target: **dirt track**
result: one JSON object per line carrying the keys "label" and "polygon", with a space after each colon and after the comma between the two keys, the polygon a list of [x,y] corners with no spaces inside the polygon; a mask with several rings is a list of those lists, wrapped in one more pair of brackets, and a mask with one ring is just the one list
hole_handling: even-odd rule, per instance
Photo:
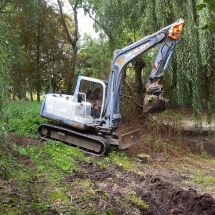
{"label": "dirt track", "polygon": [[[90,162],[79,161],[78,166],[78,170],[71,174],[65,176],[65,182],[70,188],[68,191],[73,198],[74,202],[77,204],[81,211],[85,212],[94,210],[99,213],[105,210],[110,210],[116,215],[122,215],[126,214],[135,215],[143,214],[148,215],[169,215],[173,214],[188,215],[215,215],[215,199],[209,194],[200,195],[193,188],[183,189],[175,185],[176,183],[186,179],[187,176],[170,169],[162,174],[161,175],[157,169],[153,169],[146,165],[138,163],[136,167],[140,166],[140,171],[133,172],[125,170],[121,167],[116,165],[109,165],[108,168],[103,168]],[[12,134],[9,139],[15,142],[19,145],[24,144],[37,144],[39,140],[24,137]],[[77,185],[79,180],[89,180],[93,184],[92,191],[88,200],[86,200],[84,194],[86,187]],[[60,214],[59,210],[50,208],[50,210],[45,214]],[[22,160],[27,164],[26,157]],[[29,162],[32,166],[32,162],[29,159]],[[98,161],[103,158],[97,158]]]}
{"label": "dirt track", "polygon": [[[215,201],[209,194],[199,195],[197,193],[194,189],[185,190],[180,188],[153,175],[141,175],[129,172],[120,167],[114,166],[109,169],[104,169],[97,166],[93,166],[92,163],[80,163],[79,168],[80,170],[71,176],[67,177],[67,181],[72,182],[78,178],[81,179],[89,179],[95,183],[97,187],[108,192],[110,197],[106,207],[111,206],[111,210],[113,210],[115,215],[128,214],[191,214],[215,214]],[[140,206],[131,203],[121,208],[119,204],[114,200],[117,195],[121,201],[125,201],[125,196],[133,193],[137,194],[141,200],[147,203],[148,207]]]}

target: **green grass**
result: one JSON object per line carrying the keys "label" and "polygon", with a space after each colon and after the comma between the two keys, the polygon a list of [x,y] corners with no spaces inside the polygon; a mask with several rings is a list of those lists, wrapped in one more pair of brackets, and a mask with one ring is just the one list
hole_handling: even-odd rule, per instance
{"label": "green grass", "polygon": [[131,166],[131,158],[128,157],[124,152],[116,151],[114,149],[104,158],[104,162],[110,162],[123,167],[125,169],[129,170]]}
{"label": "green grass", "polygon": [[145,209],[149,207],[149,205],[142,200],[141,199],[141,198],[134,193],[130,193],[132,194],[127,194],[125,197],[126,200],[133,203],[139,207],[140,208]]}
{"label": "green grass", "polygon": [[[7,197],[13,203],[9,204],[0,203],[0,211],[4,214],[23,214],[24,211],[29,214],[45,214],[50,208],[58,210],[58,204],[63,205],[69,210],[64,214],[85,215],[74,204],[68,196],[71,188],[65,181],[65,177],[70,175],[78,169],[77,163],[81,160],[96,162],[93,157],[86,157],[78,148],[73,148],[61,142],[55,141],[46,141],[48,142],[35,141],[35,145],[29,145],[26,143],[22,145],[18,145],[13,142],[9,142],[5,139],[0,141],[0,180],[5,180],[3,184],[9,187],[12,186],[16,188],[16,193],[11,192],[10,189],[3,189],[0,193],[0,198],[5,199],[7,203]],[[41,118],[40,113],[42,102],[19,101],[17,102],[8,102],[5,106],[5,119],[0,122],[0,137],[7,136],[7,133],[13,132],[26,137],[37,137],[37,127],[48,120]],[[91,200],[92,192],[91,183],[89,180],[87,189],[88,199]],[[112,215],[110,211],[106,211],[101,215]],[[96,164],[105,167],[105,163],[101,162]],[[97,215],[96,211],[89,214]],[[95,197],[98,198],[95,190]]]}
{"label": "green grass", "polygon": [[6,110],[8,118],[8,128],[10,132],[14,132],[21,135],[29,137],[36,137],[37,135],[37,127],[48,120],[41,118],[40,114],[40,110],[42,102],[21,101],[19,102],[11,102],[7,103],[6,108]]}
{"label": "green grass", "polygon": [[[68,208],[72,208],[67,214],[75,214],[84,215],[81,211],[73,205],[70,198],[68,198],[68,185],[65,181],[66,175],[70,175],[78,169],[77,163],[81,160],[89,161],[104,168],[110,163],[112,162],[124,167],[129,168],[130,162],[125,154],[113,151],[105,160],[100,161],[95,158],[86,156],[78,149],[72,148],[65,144],[57,141],[52,141],[42,142],[38,140],[37,144],[33,145],[18,145],[14,143],[7,142],[6,139],[0,143],[0,178],[7,181],[8,187],[12,183],[15,188],[16,186],[16,195],[6,190],[0,194],[0,198],[7,196],[13,199],[14,204],[16,204],[15,208],[11,205],[5,205],[0,203],[0,210],[5,214],[20,214],[24,211],[26,211],[30,214],[44,214],[49,208],[56,209],[58,204],[63,204]],[[1,136],[7,135],[7,133],[13,132],[20,135],[28,137],[37,137],[37,129],[39,125],[47,121],[47,120],[40,117],[40,110],[42,102],[21,101],[17,102],[8,102],[5,107],[5,115],[7,116],[2,124]],[[87,186],[86,191],[87,197],[91,202],[92,192],[91,181],[83,182],[82,186]],[[99,198],[101,191],[95,191],[94,198]],[[106,211],[101,214],[104,215],[112,215],[111,211]],[[97,215],[96,211],[89,214]]]}
{"label": "green grass", "polygon": [[[27,211],[31,214],[43,214],[53,202],[55,197],[59,199],[65,200],[65,195],[61,190],[62,186],[61,183],[65,176],[65,174],[70,174],[77,169],[77,159],[85,159],[83,154],[80,150],[72,148],[60,142],[55,141],[41,142],[38,140],[38,145],[17,145],[1,139],[0,144],[0,179],[6,180],[8,187],[12,182],[16,189],[16,196],[8,190],[3,190],[0,194],[0,198],[7,196],[13,199],[14,204],[17,204],[16,208],[10,205],[5,205],[0,203],[0,211],[5,214],[22,214],[19,212]],[[37,137],[37,127],[46,121],[46,120],[40,117],[40,110],[42,102],[18,101],[20,102],[10,102],[6,104],[5,109],[6,120],[2,123],[0,137],[5,135],[9,132],[14,132],[23,136],[30,137]],[[47,197],[44,196],[44,191],[47,191]],[[29,166],[30,163],[33,166]]]}
{"label": "green grass", "polygon": [[190,180],[194,182],[195,183],[201,184],[203,186],[209,186],[214,185],[215,181],[215,177],[211,176],[205,176],[198,170],[197,169],[193,175],[192,175]]}
{"label": "green grass", "polygon": [[52,179],[54,176],[60,177],[59,172],[62,176],[64,172],[71,172],[76,169],[76,161],[74,161],[78,158],[83,159],[85,158],[82,152],[76,148],[72,148],[60,142],[54,141],[48,141],[43,144],[39,144],[36,146],[29,145],[25,146],[15,146],[16,150],[21,154],[19,155],[30,157],[32,161],[36,164],[37,170],[37,174],[43,174],[44,172],[49,173],[52,175]]}
{"label": "green grass", "polygon": [[[0,183],[3,188],[0,193],[1,200],[7,202],[5,204],[0,201],[0,214],[25,214],[44,214],[50,208],[60,210],[59,205],[67,209],[61,214],[74,214],[84,215],[76,204],[92,203],[93,209],[96,208],[94,199],[99,199],[102,197],[104,201],[108,201],[110,196],[104,189],[100,189],[90,180],[78,178],[74,181],[65,181],[66,177],[71,175],[79,168],[77,164],[81,160],[87,161],[103,168],[108,168],[113,164],[121,166],[125,169],[130,170],[134,167],[132,162],[135,158],[128,157],[125,153],[113,150],[106,156],[101,159],[93,156],[85,156],[82,152],[77,149],[72,148],[60,142],[54,141],[42,142],[38,141],[36,145],[18,145],[4,141],[0,138],[0,179]],[[6,136],[7,132],[14,132],[21,135],[29,137],[37,137],[37,127],[47,120],[40,117],[41,102],[21,101],[19,102],[11,102],[6,104],[7,121],[0,122],[0,137]],[[207,187],[213,187],[215,182],[214,177],[203,174],[199,171],[195,171],[190,179],[189,183],[195,183]],[[125,197],[125,204],[135,205],[142,209],[148,208],[148,205],[135,193],[128,193]],[[148,135],[144,135],[144,142],[148,144],[153,143],[152,147],[154,151],[159,150],[166,142],[157,139],[153,142],[152,136]],[[183,166],[178,166],[171,163],[163,164],[164,165],[171,165],[170,168],[184,168],[190,170],[191,166],[187,163],[183,161]],[[33,166],[30,166],[23,162],[23,157],[27,161],[32,161]],[[168,144],[169,148],[173,148],[178,151],[181,147]],[[112,215],[111,211],[106,211],[101,215]],[[119,205],[123,204],[121,198],[115,197],[119,201]],[[206,158],[206,154],[202,154],[200,158]],[[156,169],[162,165],[156,163]],[[91,215],[97,215],[97,212],[92,212]],[[121,176],[118,174],[116,178]],[[153,169],[153,166],[148,167]]]}

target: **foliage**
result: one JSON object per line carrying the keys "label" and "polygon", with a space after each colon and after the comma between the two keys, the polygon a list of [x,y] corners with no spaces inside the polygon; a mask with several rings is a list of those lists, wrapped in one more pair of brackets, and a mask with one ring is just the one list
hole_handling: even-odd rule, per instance
{"label": "foliage", "polygon": [[101,37],[97,39],[94,39],[87,35],[85,35],[83,44],[80,44],[80,49],[78,57],[77,71],[76,75],[83,75],[98,78],[105,80],[107,80],[110,73],[110,60],[112,56],[112,54],[108,45],[108,41],[105,38]]}
{"label": "foliage", "polygon": [[0,47],[1,45],[0,54],[0,113],[1,117],[0,122],[0,136],[2,141],[6,141],[7,131],[7,115],[5,114],[4,105],[4,100],[8,100],[11,81],[10,78],[11,66],[13,62],[17,60],[17,61],[22,59],[22,57],[23,53],[21,48],[18,44],[19,39],[16,34],[16,32],[14,32],[9,28],[8,27],[8,21],[4,14],[11,13],[9,12],[13,9],[7,4],[8,2],[7,1],[3,3],[1,3],[0,12],[1,21],[0,22]]}
{"label": "foliage", "polygon": [[137,39],[140,23],[142,22],[140,14],[142,14],[145,5],[144,1],[133,2],[128,0],[124,1],[113,1],[115,0],[107,1],[104,0],[100,1],[96,0],[88,1],[88,5],[86,6],[88,10],[95,14],[96,23],[96,28],[103,30],[108,37],[110,45],[112,49],[112,53],[116,49],[127,45],[127,41],[130,37],[135,40]]}
{"label": "foliage", "polygon": [[[0,177],[2,181],[1,185],[3,188],[0,197],[2,200],[0,204],[0,211],[6,215],[10,210],[12,214],[30,213],[28,214],[44,214],[53,212],[65,214],[77,214],[112,215],[112,211],[104,210],[109,208],[113,209],[110,199],[114,196],[120,206],[125,206],[134,205],[141,209],[146,209],[150,206],[133,191],[126,191],[125,196],[118,198],[114,191],[110,194],[102,187],[104,178],[102,175],[102,180],[95,185],[87,174],[86,169],[93,164],[99,166],[96,173],[100,174],[103,168],[114,170],[115,164],[135,172],[138,165],[137,163],[131,167],[134,158],[129,156],[125,153],[114,150],[107,156],[102,158],[86,156],[77,149],[74,149],[60,142],[53,141],[45,142],[35,139],[35,143],[25,142],[18,144],[13,142],[7,143],[6,149],[1,139],[0,148]],[[23,101],[21,102],[11,102],[7,104],[8,117],[18,119],[22,119],[25,124],[28,121],[24,119],[28,115],[36,119],[41,103],[33,102]],[[197,172],[192,176],[191,174],[191,181],[201,184],[213,186],[214,180],[210,177],[203,177],[202,173]],[[119,167],[115,172],[115,177],[111,174],[106,176],[111,183],[115,184],[123,172],[118,173]],[[88,206],[92,203],[94,212],[85,213],[78,207],[81,205]],[[105,211],[100,213],[95,211],[98,202],[103,202],[106,207],[99,206]],[[148,136],[148,142],[153,141],[150,131],[151,127],[149,126],[148,130],[144,130]],[[163,140],[156,139],[155,149],[161,146]],[[177,161],[177,165],[181,165],[185,169],[184,163],[181,160],[183,156],[180,156],[180,162]],[[177,113],[172,119],[180,121],[181,116]],[[163,113],[162,117],[170,118],[171,113]],[[166,162],[158,165],[172,165],[172,163]],[[149,167],[151,173],[153,166],[149,164],[146,171],[147,172]],[[25,125],[19,120],[20,126],[27,127],[30,125]],[[164,133],[163,126],[158,125],[161,129],[160,133]],[[141,172],[145,170],[141,164]],[[131,183],[128,176],[126,180]],[[36,131],[29,133],[33,135]],[[107,186],[108,190],[113,188]],[[10,129],[11,121],[8,125]],[[33,120],[30,124],[34,124]],[[173,138],[177,138],[175,134]],[[186,170],[190,169],[190,165]],[[159,170],[163,171],[163,167]],[[86,176],[82,178],[82,174]],[[81,167],[86,167],[82,170]],[[203,168],[205,173],[206,168]],[[119,181],[123,180],[124,176]],[[77,164],[80,164],[80,168]]]}
{"label": "foliage", "polygon": [[[4,206],[0,204],[0,211],[5,212],[5,207],[14,214],[26,211],[33,214],[43,214],[51,209],[55,207],[56,202],[65,202],[68,206],[68,214],[83,214],[79,208],[73,207],[73,203],[68,196],[68,188],[64,178],[67,174],[68,178],[73,172],[77,171],[77,161],[82,160],[87,162],[93,158],[85,157],[79,149],[75,149],[60,142],[54,141],[43,142],[43,141],[35,139],[35,144],[24,143],[23,141],[21,145],[13,142],[3,143],[1,138],[0,151],[0,171],[1,169],[0,177],[9,183],[13,183],[17,188],[16,194],[13,198],[13,202],[19,202],[14,209],[12,205]],[[7,113],[9,117],[9,129],[13,129],[13,132],[20,133],[26,136],[35,136],[37,124],[42,123],[43,119],[42,118],[38,119],[39,109],[42,103],[35,102],[23,101],[21,102],[11,102],[7,104]],[[4,196],[8,196],[8,193],[4,190],[0,197]],[[89,198],[92,198],[92,187],[89,191]],[[106,211],[102,214],[112,214],[110,211]],[[99,214],[93,211],[91,214]],[[10,197],[13,195],[9,192]]]}
{"label": "foliage", "polygon": [[[0,54],[0,113],[3,119],[4,115],[3,108],[3,104],[4,100],[8,98],[9,93],[10,81],[10,69],[13,62],[14,61],[21,59],[22,53],[22,52],[18,44],[18,37],[10,30],[12,29],[8,29],[8,20],[0,13],[1,20],[0,25],[0,47],[1,45]],[[9,10],[11,10],[9,8],[5,8],[5,13]]]}
{"label": "foliage", "polygon": [[[63,201],[68,200],[69,203],[68,198],[65,193],[59,185],[60,181],[63,179],[66,172],[70,172],[76,169],[76,159],[84,158],[82,153],[78,150],[57,142],[51,142],[51,141],[44,144],[38,143],[38,145],[34,145],[21,146],[13,145],[12,153],[5,153],[8,151],[1,151],[0,155],[1,159],[0,164],[1,173],[1,177],[8,181],[6,183],[14,182],[17,186],[17,195],[13,200],[15,203],[18,199],[19,203],[14,210],[15,214],[19,212],[27,211],[31,211],[32,214],[38,213],[42,214],[50,208],[51,202],[59,201],[59,199]],[[19,159],[23,159],[25,158],[34,163],[36,167],[31,168],[19,162]],[[44,191],[48,193],[47,200],[42,200],[44,199],[43,195]],[[1,212],[5,212],[4,211],[1,204],[0,205]],[[39,181],[43,180],[43,185],[41,186]],[[18,198],[18,197],[21,192],[23,194]],[[35,185],[32,188],[32,183]],[[40,178],[38,182],[35,181]],[[53,186],[55,187],[53,190]]]}
{"label": "foliage", "polygon": [[63,173],[66,172],[71,172],[76,169],[76,164],[75,159],[78,158],[84,158],[82,153],[78,150],[70,147],[62,143],[55,141],[50,141],[41,146],[39,142],[37,146],[20,146],[16,148],[19,153],[24,156],[28,156],[34,161],[37,166],[38,175],[44,174],[45,169],[46,170],[46,174],[50,174],[53,176],[50,178],[60,178]]}
{"label": "foliage", "polygon": [[208,20],[206,24],[202,25],[204,26],[200,28],[204,30],[210,30],[214,28],[215,27],[214,18],[215,1],[213,0],[203,0],[203,2],[199,4],[197,4],[196,8],[201,11],[204,12],[201,16],[202,19],[204,16],[204,14],[210,15],[212,18],[212,20]]}
{"label": "foliage", "polygon": [[11,102],[7,103],[8,119],[9,117],[8,123],[9,131],[12,132],[16,132],[16,133],[24,136],[35,137],[36,135],[37,128],[41,123],[46,121],[45,119],[41,118],[40,114],[41,102],[34,102],[22,101],[18,103],[16,101],[15,103]]}
{"label": "foliage", "polygon": [[[214,63],[214,31],[212,27],[214,22],[214,0],[203,0],[183,2],[163,0],[143,1],[129,1],[81,0],[69,2],[78,8],[84,8],[85,12],[95,19],[94,27],[100,32],[100,38],[95,40],[86,36],[79,42],[79,48],[74,76],[75,81],[79,74],[107,79],[109,72],[110,64],[113,51],[156,31],[161,28],[170,24],[180,17],[186,20],[180,44],[177,48],[168,71],[164,80],[165,94],[170,100],[172,105],[176,104],[193,106],[197,120],[201,120],[202,104],[208,109],[208,119],[211,119],[214,113],[215,100],[213,95],[214,89],[214,77],[213,73]],[[49,4],[44,0],[37,1],[33,0],[19,0],[17,1],[2,1],[0,9],[0,43],[1,47],[0,54],[1,59],[0,72],[0,110],[1,112],[3,100],[9,97],[9,93],[18,95],[19,98],[25,98],[27,90],[31,95],[37,91],[37,100],[41,91],[58,91],[61,87],[65,92],[67,85],[68,77],[70,73],[72,54],[70,45],[55,4]],[[143,80],[146,80],[151,69],[157,50],[153,49],[140,57],[146,64],[143,70]],[[69,31],[73,33],[75,20],[69,15],[63,14]],[[136,82],[130,73],[127,77],[128,84],[134,92]],[[129,68],[128,72],[133,72],[133,68]],[[124,92],[132,93],[127,88]],[[133,67],[135,62],[131,62]]]}
{"label": "foliage", "polygon": [[[7,45],[6,49],[2,49],[5,56],[9,55],[8,59],[10,60],[8,64],[9,69],[8,73],[4,72],[3,80],[8,80],[4,77],[11,78],[10,87],[10,91],[13,95],[17,95],[20,99],[26,97],[26,90],[32,95],[33,91],[37,93],[37,100],[40,99],[39,95],[42,90],[49,91],[54,91],[60,88],[62,83],[59,81],[68,79],[65,76],[66,72],[68,69],[70,54],[68,44],[65,40],[65,35],[62,31],[62,26],[59,20],[59,17],[54,8],[50,6],[43,0],[38,1],[30,0],[25,1],[20,0],[15,2],[7,1],[3,4],[1,16],[3,21],[0,24],[5,26],[4,27],[1,35],[0,42]],[[64,70],[60,75],[59,70]],[[8,90],[9,88],[7,87],[4,89]]]}
{"label": "foliage", "polygon": [[109,153],[107,157],[103,159],[107,162],[111,162],[120,166],[121,166],[126,169],[130,169],[131,159],[123,152],[119,152],[114,150],[110,153]]}
{"label": "foliage", "polygon": [[[180,18],[185,19],[185,24],[182,35],[181,41],[175,53],[165,77],[164,82],[166,96],[170,99],[171,105],[178,104],[192,106],[195,111],[195,116],[197,120],[201,120],[202,104],[207,105],[209,118],[214,114],[214,100],[212,94],[214,86],[213,76],[209,68],[213,68],[213,37],[214,33],[212,29],[210,32],[202,32],[199,27],[203,26],[214,19],[214,13],[212,9],[214,1],[204,1],[199,12],[196,7],[201,1],[196,2],[192,1],[186,2],[156,0],[148,2],[144,1],[103,1],[91,0],[87,6],[90,11],[95,14],[96,21],[96,27],[102,29],[108,37],[112,49],[125,46],[129,38],[136,41],[145,35],[150,34]],[[156,52],[153,50],[143,55],[146,66],[144,69],[144,77],[147,77],[153,62],[152,58]],[[207,60],[207,69],[202,63],[202,59]],[[206,6],[210,11],[206,10]]]}

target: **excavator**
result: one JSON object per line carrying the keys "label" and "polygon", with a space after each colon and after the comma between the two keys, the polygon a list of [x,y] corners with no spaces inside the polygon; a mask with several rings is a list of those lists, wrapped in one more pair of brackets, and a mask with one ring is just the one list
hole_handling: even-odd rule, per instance
{"label": "excavator", "polygon": [[[117,147],[120,149],[125,149],[140,141],[143,132],[140,128],[122,135],[119,135],[115,132],[119,125],[119,121],[121,117],[120,112],[120,100],[122,84],[122,75],[125,71],[128,64],[138,56],[146,52],[158,44],[161,44],[151,72],[145,86],[146,92],[143,103],[143,112],[146,113],[166,110],[168,106],[168,100],[163,98],[164,91],[160,81],[164,78],[165,72],[176,47],[180,40],[180,36],[183,28],[184,20],[180,18],[174,23],[123,48],[115,51],[111,63],[111,72],[109,77],[109,81],[105,81],[91,77],[79,76],[77,82],[74,95],[70,95],[59,93],[54,93],[46,94],[42,104],[40,113],[41,117],[48,119],[48,123],[43,124],[39,126],[37,132],[39,137],[44,140],[55,140],[63,142],[73,147],[77,147],[81,150],[89,154],[97,156],[102,156],[108,153],[111,147]],[[162,67],[162,73],[160,71]]]}

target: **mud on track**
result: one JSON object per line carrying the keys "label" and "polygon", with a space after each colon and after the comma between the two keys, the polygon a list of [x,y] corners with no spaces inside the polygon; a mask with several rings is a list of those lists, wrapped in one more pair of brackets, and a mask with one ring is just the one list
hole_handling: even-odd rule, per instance
{"label": "mud on track", "polygon": [[[200,195],[195,190],[191,188],[187,190],[181,188],[170,182],[171,177],[160,177],[160,175],[148,170],[146,166],[144,175],[128,171],[117,165],[109,164],[107,168],[103,168],[91,162],[85,162],[81,160],[78,163],[78,170],[69,175],[65,175],[64,183],[67,185],[68,192],[72,196],[75,203],[82,212],[92,211],[96,211],[99,213],[106,210],[110,210],[116,215],[137,215],[141,214],[148,215],[169,215],[173,214],[188,215],[215,215],[215,200],[211,195],[207,194]],[[25,145],[29,144],[34,145],[38,144],[38,139],[26,138],[18,135],[12,134],[8,138],[19,145]],[[93,188],[90,196],[85,199],[84,193],[86,189],[82,185],[78,185],[77,181],[82,181],[84,180],[90,181],[93,185]],[[56,209],[51,209],[44,214],[51,215],[63,214]],[[182,180],[181,176],[174,172],[174,181]],[[28,166],[28,161],[27,157],[23,157],[23,161],[20,157],[20,162],[24,163]],[[29,158],[29,166],[33,166],[32,162]],[[104,158],[97,158],[98,160]]]}

